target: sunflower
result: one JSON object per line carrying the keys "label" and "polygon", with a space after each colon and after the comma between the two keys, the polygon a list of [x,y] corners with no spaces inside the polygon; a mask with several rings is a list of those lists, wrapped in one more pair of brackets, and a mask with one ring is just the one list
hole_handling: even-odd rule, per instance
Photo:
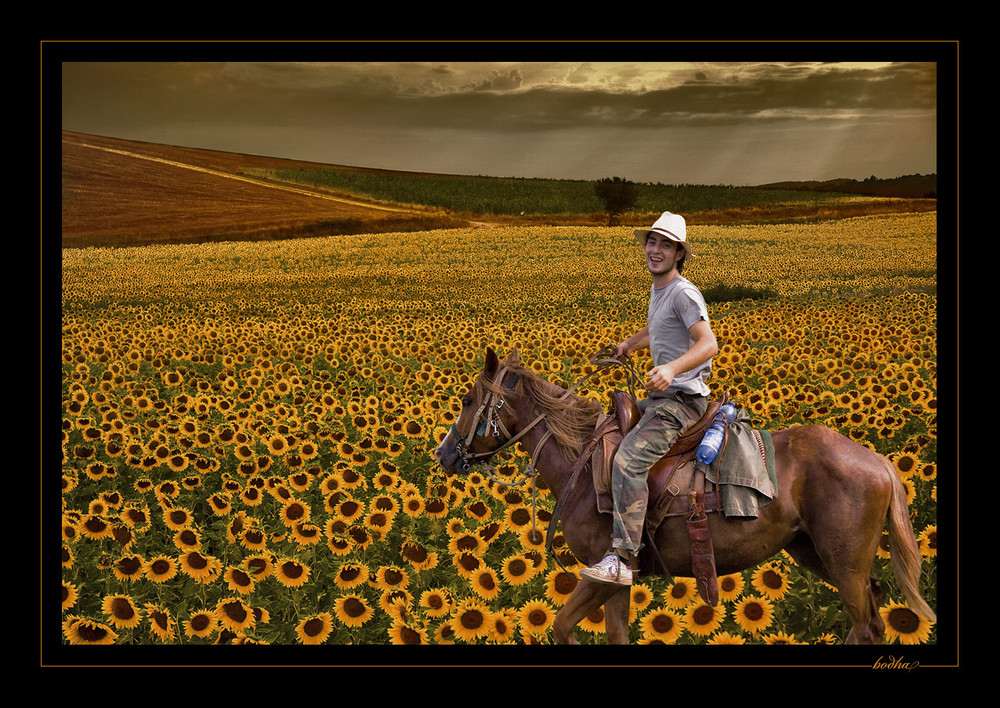
{"label": "sunflower", "polygon": [[724,606],[713,606],[700,602],[694,602],[689,605],[685,611],[685,626],[690,633],[697,636],[708,636],[718,629],[726,615],[726,610]]}
{"label": "sunflower", "polygon": [[365,516],[362,522],[365,529],[370,533],[374,540],[381,540],[384,536],[391,529],[394,519],[392,515],[378,510],[369,513]]}
{"label": "sunflower", "polygon": [[381,592],[378,603],[379,608],[390,617],[399,617],[408,614],[408,608],[413,601],[413,596],[409,591],[401,587],[385,589]]}
{"label": "sunflower", "polygon": [[458,603],[453,612],[450,624],[454,637],[458,640],[466,642],[474,642],[485,639],[489,636],[493,624],[492,617],[493,613],[484,602],[474,597],[469,597]]}
{"label": "sunflower", "polygon": [[630,587],[631,597],[629,607],[629,620],[632,621],[647,609],[653,601],[653,594],[651,589],[647,584],[641,583],[635,583]]}
{"label": "sunflower", "polygon": [[74,605],[78,598],[78,593],[75,584],[63,580],[62,587],[62,605],[61,610],[64,611],[68,609]]}
{"label": "sunflower", "polygon": [[903,604],[891,602],[879,610],[885,625],[885,637],[890,642],[897,642],[907,645],[912,645],[926,643],[930,636],[932,624]]}
{"label": "sunflower", "polygon": [[682,609],[693,603],[695,600],[697,590],[693,578],[688,578],[676,577],[674,581],[664,592],[663,596],[667,606],[674,609]]}
{"label": "sunflower", "polygon": [[455,607],[455,601],[450,591],[446,588],[430,588],[421,594],[419,600],[419,604],[425,614],[430,617],[435,618],[443,617],[449,614]]}
{"label": "sunflower", "polygon": [[451,535],[448,545],[448,550],[453,556],[457,556],[466,553],[478,555],[485,550],[485,544],[476,533],[469,532]]}
{"label": "sunflower", "polygon": [[741,573],[735,573],[724,575],[718,578],[719,592],[719,599],[722,601],[732,601],[739,597],[742,593],[744,588],[744,580]]}
{"label": "sunflower", "polygon": [[421,495],[417,494],[409,494],[404,497],[402,503],[402,510],[405,515],[412,517],[418,517],[423,515],[425,508],[425,502]]}
{"label": "sunflower", "polygon": [[929,525],[918,535],[917,539],[920,555],[926,558],[930,558],[937,555],[936,544],[936,524]]}
{"label": "sunflower", "polygon": [[522,585],[530,581],[534,576],[536,572],[533,564],[522,552],[506,557],[502,562],[500,572],[505,584],[513,586]]}
{"label": "sunflower", "polygon": [[232,511],[232,506],[226,497],[220,494],[213,494],[208,499],[209,504],[213,512],[217,516],[224,516],[228,514]]}
{"label": "sunflower", "polygon": [[95,540],[110,538],[113,536],[113,527],[109,522],[100,516],[95,514],[90,514],[82,519],[77,525],[77,529],[84,538]]}
{"label": "sunflower", "polygon": [[799,645],[804,643],[798,640],[793,633],[788,633],[781,631],[779,631],[772,634],[764,635],[763,638],[765,644],[770,645]]}
{"label": "sunflower", "polygon": [[71,645],[107,645],[114,644],[118,635],[107,625],[89,619],[73,616],[68,616],[62,625],[63,634]]}
{"label": "sunflower", "polygon": [[387,632],[389,636],[391,645],[426,645],[428,642],[428,634],[426,628],[411,620],[398,617],[393,619]]}
{"label": "sunflower", "polygon": [[919,461],[916,454],[911,452],[902,452],[891,455],[891,460],[900,477],[905,480],[913,476],[918,467]]}
{"label": "sunflower", "polygon": [[491,620],[488,641],[491,644],[511,644],[516,636],[518,619],[516,611],[508,608],[493,613]]}
{"label": "sunflower", "polygon": [[150,519],[148,505],[131,502],[122,509],[118,517],[121,522],[132,528],[145,529],[150,525]]}
{"label": "sunflower", "polygon": [[198,551],[191,551],[180,556],[179,561],[180,569],[185,573],[200,583],[209,583],[214,581],[218,577],[221,570],[221,563],[217,558],[199,553]]}
{"label": "sunflower", "polygon": [[253,551],[261,551],[265,549],[267,544],[267,536],[261,529],[255,528],[247,528],[242,533],[239,540],[240,544],[247,549]]}
{"label": "sunflower", "polygon": [[825,645],[832,646],[840,644],[840,643],[836,636],[831,633],[825,633],[812,642],[813,645]]}
{"label": "sunflower", "polygon": [[222,628],[238,634],[249,628],[254,626],[257,620],[256,615],[252,608],[238,598],[227,598],[219,601],[216,607],[215,614]]}
{"label": "sunflower", "polygon": [[432,569],[438,565],[438,554],[435,552],[430,552],[420,544],[411,540],[403,541],[401,548],[401,554],[411,565],[417,571]]}
{"label": "sunflower", "polygon": [[770,626],[774,618],[773,604],[767,599],[748,595],[736,603],[733,610],[735,620],[742,630],[749,633],[758,633]]}
{"label": "sunflower", "polygon": [[306,583],[310,574],[310,568],[306,565],[294,559],[284,558],[275,563],[274,570],[274,575],[281,584],[287,587],[300,587]]}
{"label": "sunflower", "polygon": [[292,525],[292,535],[297,542],[302,545],[311,545],[319,542],[322,534],[320,528],[312,523],[300,523]]}
{"label": "sunflower", "polygon": [[299,642],[305,645],[316,645],[324,643],[332,632],[333,624],[333,616],[326,612],[321,613],[308,617],[300,621],[295,629],[297,638]]}
{"label": "sunflower", "polygon": [[709,645],[742,645],[746,643],[744,636],[736,635],[726,631],[721,631],[713,634],[709,637],[706,643]]}
{"label": "sunflower", "polygon": [[880,536],[879,542],[876,548],[876,557],[884,559],[889,559],[891,556],[891,552],[889,535],[887,531],[883,531]]}
{"label": "sunflower", "polygon": [[365,508],[363,504],[353,499],[347,498],[336,504],[334,511],[335,516],[346,524],[350,524],[363,516]]}
{"label": "sunflower", "polygon": [[527,550],[540,550],[544,548],[545,542],[545,534],[540,529],[528,527],[521,530],[518,535],[522,547]]}
{"label": "sunflower", "polygon": [[291,527],[295,524],[305,522],[309,520],[311,516],[311,511],[308,505],[300,501],[292,499],[283,504],[280,513],[280,518],[283,524],[287,527]]}
{"label": "sunflower", "polygon": [[555,617],[555,611],[551,604],[543,599],[528,600],[519,610],[518,613],[521,629],[539,637],[545,634],[551,626]]}
{"label": "sunflower", "polygon": [[136,628],[141,622],[141,613],[130,596],[122,594],[112,594],[104,597],[102,603],[102,610],[107,617],[110,624],[117,629]]}
{"label": "sunflower", "polygon": [[674,644],[684,630],[684,619],[680,612],[670,607],[665,607],[660,609],[655,609],[649,612],[641,618],[639,627],[642,635],[645,639],[656,640],[666,644]]}
{"label": "sunflower", "polygon": [[213,613],[205,611],[199,611],[194,613],[181,624],[185,635],[194,638],[206,638],[215,632],[219,627],[219,621],[217,616]]}
{"label": "sunflower", "polygon": [[392,565],[382,566],[376,571],[374,579],[374,585],[381,590],[388,590],[407,587],[409,581],[409,577],[405,570],[399,566]]}
{"label": "sunflower", "polygon": [[497,573],[490,567],[485,565],[475,572],[470,579],[473,591],[485,600],[491,601],[497,598],[501,592],[501,587]]}
{"label": "sunflower", "polygon": [[135,554],[120,557],[112,567],[112,572],[117,579],[124,582],[134,581],[142,577],[145,571],[146,563],[142,557]]}
{"label": "sunflower", "polygon": [[145,608],[150,624],[150,628],[151,636],[162,641],[167,642],[172,641],[175,637],[176,626],[169,610],[151,603],[146,603]]}
{"label": "sunflower", "polygon": [[533,518],[530,507],[523,505],[511,506],[506,512],[504,519],[508,529],[516,533],[522,529],[531,526]]}
{"label": "sunflower", "polygon": [[173,578],[176,574],[178,570],[178,565],[176,560],[167,556],[157,556],[146,563],[144,570],[144,574],[146,578],[157,583],[162,583]]}
{"label": "sunflower", "polygon": [[789,588],[787,580],[787,575],[781,563],[772,562],[759,567],[752,575],[751,583],[755,589],[767,598],[772,600],[781,598],[786,594]]}
{"label": "sunflower", "polygon": [[355,628],[361,626],[373,618],[374,612],[363,597],[357,594],[348,594],[337,598],[334,604],[334,610],[337,620],[347,627]]}
{"label": "sunflower", "polygon": [[545,590],[545,598],[556,606],[561,606],[565,604],[569,597],[576,588],[580,581],[578,577],[571,573],[558,568],[551,571],[546,575]]}
{"label": "sunflower", "polygon": [[227,584],[229,590],[245,595],[252,593],[256,586],[256,580],[253,574],[242,568],[231,566],[226,569],[223,578]]}

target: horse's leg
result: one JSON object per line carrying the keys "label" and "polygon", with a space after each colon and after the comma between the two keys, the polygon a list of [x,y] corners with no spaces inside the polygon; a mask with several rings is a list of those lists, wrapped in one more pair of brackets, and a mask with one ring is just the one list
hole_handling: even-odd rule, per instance
{"label": "horse's leg", "polygon": [[608,644],[627,644],[629,640],[629,624],[628,620],[631,597],[631,589],[626,587],[609,597],[604,603],[605,613],[605,629]]}
{"label": "horse's leg", "polygon": [[[839,582],[830,574],[817,553],[811,539],[805,535],[800,535],[784,548],[800,566],[813,573],[822,580],[838,588],[852,621],[852,627],[845,642],[864,644],[879,643],[884,635],[884,623],[878,610],[884,599],[885,594],[878,579],[869,575],[867,591],[860,576],[848,587],[846,582]],[[855,604],[861,603],[860,609],[852,610],[848,600]],[[862,598],[856,601],[855,597]]]}
{"label": "horse's leg", "polygon": [[[557,644],[578,644],[573,634],[574,629],[581,620],[618,593],[625,595],[626,603],[625,623],[627,624],[627,610],[630,592],[628,587],[597,583],[582,578],[563,606],[557,613],[553,623],[553,638]],[[618,620],[609,622],[611,612],[606,612],[606,623],[609,628]],[[616,639],[622,633],[616,625],[615,630]],[[627,642],[627,630],[624,635]],[[609,630],[609,643],[611,639]]]}

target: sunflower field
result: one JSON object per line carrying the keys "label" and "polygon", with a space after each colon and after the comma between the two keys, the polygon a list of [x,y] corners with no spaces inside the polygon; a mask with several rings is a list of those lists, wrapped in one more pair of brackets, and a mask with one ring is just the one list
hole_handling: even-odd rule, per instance
{"label": "sunflower field", "polygon": [[[569,386],[589,370],[588,357],[644,325],[650,281],[629,228],[498,227],[289,240],[62,251],[61,402],[62,641],[66,644],[550,644],[552,619],[577,582],[571,554],[556,543],[565,571],[544,550],[545,523],[554,501],[548,490],[515,483],[529,460],[518,447],[471,474],[445,476],[429,455],[460,412],[460,398],[480,371],[486,346],[503,355],[514,348],[547,380]],[[709,312],[720,345],[710,385],[730,393],[762,429],[819,422],[889,457],[904,482],[923,561],[922,591],[936,605],[937,354],[936,225],[934,213],[856,218],[808,225],[690,227],[695,256],[683,274],[708,292],[744,285],[774,294],[766,299],[710,300]],[[760,566],[720,579],[722,600],[715,609],[700,603],[690,578],[641,578],[632,588],[631,640],[637,644],[807,644],[843,642],[850,627],[836,592],[781,554]],[[887,549],[880,549],[874,572],[887,587],[886,642],[935,643],[936,629],[906,607],[893,584]],[[590,379],[581,392],[602,401],[625,383],[614,368]],[[603,644],[603,616],[598,611],[576,629],[580,643]]]}

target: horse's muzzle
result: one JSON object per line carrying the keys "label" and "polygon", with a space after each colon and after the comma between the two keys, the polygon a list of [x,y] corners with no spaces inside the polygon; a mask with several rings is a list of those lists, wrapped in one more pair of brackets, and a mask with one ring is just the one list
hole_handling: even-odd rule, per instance
{"label": "horse's muzzle", "polygon": [[433,458],[435,459],[445,472],[450,473],[454,471],[455,464],[459,460],[460,454],[455,440],[453,435],[450,431],[442,442],[431,453]]}

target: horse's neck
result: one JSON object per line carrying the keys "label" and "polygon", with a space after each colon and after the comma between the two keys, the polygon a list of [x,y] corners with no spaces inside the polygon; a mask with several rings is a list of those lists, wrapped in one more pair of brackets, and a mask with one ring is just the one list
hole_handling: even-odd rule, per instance
{"label": "horse's neck", "polygon": [[[531,462],[538,474],[543,477],[546,485],[555,496],[559,497],[566,482],[568,473],[572,463],[563,456],[556,438],[550,434],[545,417],[543,418],[527,432],[522,439],[522,447],[531,458]],[[525,421],[526,426],[540,414],[533,405],[527,404],[518,413],[519,419]]]}

